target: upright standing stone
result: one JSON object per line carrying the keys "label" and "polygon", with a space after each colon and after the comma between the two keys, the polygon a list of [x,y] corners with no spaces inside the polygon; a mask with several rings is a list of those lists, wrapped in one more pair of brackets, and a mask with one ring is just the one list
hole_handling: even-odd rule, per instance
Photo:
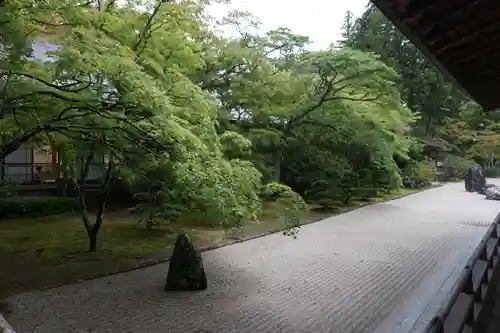
{"label": "upright standing stone", "polygon": [[175,244],[173,253],[170,259],[165,290],[169,291],[192,290],[205,290],[207,287],[207,281],[202,261],[201,253],[194,248],[194,246],[187,235],[183,233],[178,236]]}
{"label": "upright standing stone", "polygon": [[473,192],[472,184],[472,180],[471,169],[469,169],[469,170],[464,178],[465,184],[465,188],[467,192]]}
{"label": "upright standing stone", "polygon": [[486,186],[486,179],[483,168],[479,164],[475,163],[476,164],[473,164],[470,171],[471,173],[471,182],[472,192],[476,192],[483,193]]}

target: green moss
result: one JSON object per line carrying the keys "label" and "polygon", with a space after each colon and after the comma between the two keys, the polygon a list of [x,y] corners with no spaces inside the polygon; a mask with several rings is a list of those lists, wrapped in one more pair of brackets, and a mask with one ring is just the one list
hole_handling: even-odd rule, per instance
{"label": "green moss", "polygon": [[137,260],[148,256],[157,251],[170,247],[175,238],[176,234],[165,229],[147,231],[135,221],[129,220],[105,221],[99,236],[99,250],[95,253],[89,253],[85,251],[87,247],[87,237],[82,223],[78,216],[66,215],[23,219],[7,220],[0,224],[0,271],[10,273],[0,275],[0,296],[26,290],[37,289],[94,277],[115,272],[135,265]]}

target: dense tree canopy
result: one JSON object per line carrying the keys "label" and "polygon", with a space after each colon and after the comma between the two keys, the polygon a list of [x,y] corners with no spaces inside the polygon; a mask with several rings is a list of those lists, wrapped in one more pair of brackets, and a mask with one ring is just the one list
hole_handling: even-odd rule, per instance
{"label": "dense tree canopy", "polygon": [[344,25],[344,38],[339,44],[343,47],[347,46],[367,52],[372,52],[378,55],[381,60],[399,73],[398,87],[401,94],[402,102],[416,115],[418,120],[413,124],[411,134],[418,138],[426,137],[443,139],[453,148],[453,152],[448,159],[452,165],[470,165],[472,158],[482,163],[489,161],[490,166],[495,165],[498,157],[497,147],[498,137],[498,113],[485,114],[478,105],[462,93],[459,89],[448,82],[443,76],[401,32],[377,9],[373,6],[369,6],[361,18],[355,19],[351,13],[347,13]]}
{"label": "dense tree canopy", "polygon": [[[428,179],[434,177],[418,143],[418,136],[442,135],[473,154],[497,154],[495,122],[477,124],[475,107],[439,74],[427,60],[378,11],[370,7],[357,21],[348,13],[344,27],[344,40],[326,50],[308,51],[309,37],[296,35],[284,27],[259,36],[242,28],[242,21],[253,22],[248,14],[235,12],[219,24],[232,26],[240,32],[239,38],[224,38],[213,29],[214,22],[206,13],[207,0],[147,1],[11,0],[0,13],[0,161],[27,142],[49,142],[59,146],[68,177],[77,188],[83,209],[83,220],[90,237],[97,237],[110,181],[117,177],[128,183],[143,203],[137,209],[151,228],[155,219],[172,219],[183,211],[200,212],[207,223],[232,228],[258,216],[262,198],[262,184],[287,183],[287,193],[293,190],[306,198],[326,205],[338,200],[347,203],[352,198],[366,198],[401,187],[403,174]],[[107,161],[103,172],[101,209],[95,222],[90,222],[85,212],[85,179],[96,158],[105,156]],[[455,133],[464,126],[472,133],[482,126],[473,143]],[[301,197],[285,195],[296,208],[304,206]],[[43,57],[39,53],[41,46],[51,49]]]}

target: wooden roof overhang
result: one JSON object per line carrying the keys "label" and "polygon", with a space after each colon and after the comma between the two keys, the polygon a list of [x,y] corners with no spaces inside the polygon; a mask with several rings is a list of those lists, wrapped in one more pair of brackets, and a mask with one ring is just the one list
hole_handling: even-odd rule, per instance
{"label": "wooden roof overhang", "polygon": [[387,18],[407,36],[442,73],[457,84],[483,107],[487,111],[500,108],[500,0],[371,0],[374,5],[385,14]]}

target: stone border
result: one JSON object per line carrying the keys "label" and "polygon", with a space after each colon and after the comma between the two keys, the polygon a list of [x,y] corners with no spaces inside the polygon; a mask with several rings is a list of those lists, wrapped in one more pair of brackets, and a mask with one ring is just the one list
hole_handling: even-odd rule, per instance
{"label": "stone border", "polygon": [[0,314],[0,333],[16,333],[3,316],[4,315]]}
{"label": "stone border", "polygon": [[[381,203],[385,203],[405,197],[420,193],[442,186],[443,184],[434,184],[429,187],[413,192],[399,195],[387,200],[378,202],[376,201],[363,203],[362,205],[353,207],[347,207],[347,209],[343,211],[324,218],[320,217],[320,218],[310,220],[302,225],[312,224],[334,216],[341,215],[364,207]],[[96,279],[128,272],[168,262],[170,257],[163,257],[158,259],[145,259],[133,267],[109,274],[101,274],[87,280],[80,280],[74,284]],[[274,229],[251,236],[245,237],[238,239],[229,240],[220,244],[212,245],[199,248],[199,251],[204,252],[247,241],[276,233],[281,233],[281,230]],[[16,333],[1,313],[0,314],[0,333]],[[64,286],[69,284],[60,284],[38,290],[40,291],[47,290]]]}
{"label": "stone border", "polygon": [[[424,192],[444,185],[445,184],[435,184],[425,188],[409,193],[399,195],[387,200],[378,202],[376,201],[363,203],[361,206],[349,207],[343,211],[338,213],[334,213],[327,217],[322,217],[317,219],[313,219],[301,225],[306,225],[318,222],[328,218],[347,213],[368,206],[383,203],[385,203],[405,197]],[[114,273],[98,275],[93,278],[86,280],[81,280],[76,283],[100,278],[128,272],[164,263],[169,261],[170,256],[166,257],[156,258],[147,258],[140,260],[138,264],[130,268],[118,271]],[[282,229],[274,229],[254,235],[240,238],[241,239],[231,239],[221,243],[213,245],[197,248],[201,252],[209,251],[247,241],[259,238],[276,233],[281,233]],[[39,290],[47,290],[63,286],[68,284],[62,284]]]}
{"label": "stone border", "polygon": [[[377,201],[367,202],[355,207],[348,207],[342,212],[332,214],[327,217],[321,217],[316,219],[312,219],[302,224],[302,226],[319,222],[325,219],[350,212],[368,206],[383,203],[385,203],[405,197],[424,192],[444,185],[445,184],[435,184],[417,191],[396,196],[390,199],[378,202]],[[277,233],[281,233],[282,229],[272,229],[255,235],[243,237],[239,239],[231,239],[221,243],[213,245],[198,248],[199,252],[204,252],[244,242]],[[110,276],[156,265],[170,261],[169,260],[169,256],[156,259],[147,258],[142,260],[135,266],[112,274],[107,274],[93,278],[94,279],[106,276]],[[55,287],[51,287],[50,289]]]}
{"label": "stone border", "polygon": [[[442,182],[441,184],[434,184],[426,188],[409,193],[399,195],[387,200],[376,202],[378,201],[367,202],[355,207],[348,207],[343,211],[338,213],[334,213],[327,217],[315,219],[313,219],[301,225],[306,225],[318,222],[328,218],[347,213],[368,206],[383,203],[385,203],[405,197],[424,192],[444,185]],[[92,278],[79,280],[73,283],[74,284],[101,278],[108,276],[111,276],[136,270],[168,262],[170,257],[171,256],[166,257],[154,258],[147,258],[140,260],[135,266],[115,272],[106,274],[99,274]],[[241,239],[232,239],[218,244],[197,248],[201,252],[205,252],[247,241],[259,238],[276,233],[281,233],[282,229],[274,229],[254,235],[240,238]],[[69,284],[59,284],[37,290],[40,291],[48,290],[64,286]]]}

